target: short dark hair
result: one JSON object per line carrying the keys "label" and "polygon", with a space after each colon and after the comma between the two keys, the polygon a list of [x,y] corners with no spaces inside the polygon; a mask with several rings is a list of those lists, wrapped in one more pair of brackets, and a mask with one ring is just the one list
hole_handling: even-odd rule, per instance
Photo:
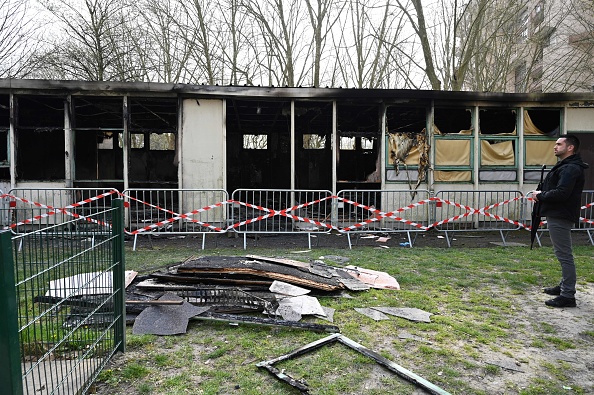
{"label": "short dark hair", "polygon": [[574,153],[578,153],[580,145],[580,141],[578,137],[572,134],[568,134],[559,136],[566,139],[566,144],[569,145],[573,145],[574,147]]}

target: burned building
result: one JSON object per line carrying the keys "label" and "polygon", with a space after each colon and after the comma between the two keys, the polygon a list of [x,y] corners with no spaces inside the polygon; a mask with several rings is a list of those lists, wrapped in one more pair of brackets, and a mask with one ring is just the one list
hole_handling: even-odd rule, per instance
{"label": "burned building", "polygon": [[[223,189],[231,193],[237,189],[311,189],[337,192],[343,190],[466,189],[470,190],[512,188],[524,191],[534,189],[542,164],[553,165],[556,160],[552,150],[556,137],[566,133],[578,133],[583,143],[582,154],[586,162],[594,163],[594,93],[520,94],[404,90],[217,86],[143,83],[27,80],[5,79],[0,81],[0,187],[5,192],[15,187],[62,188],[174,188],[185,189],[208,188]],[[593,189],[594,178],[588,173],[586,189]]]}

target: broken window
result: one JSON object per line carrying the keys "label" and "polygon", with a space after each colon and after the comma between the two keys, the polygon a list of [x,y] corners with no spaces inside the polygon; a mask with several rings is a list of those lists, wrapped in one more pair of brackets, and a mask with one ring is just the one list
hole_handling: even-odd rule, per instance
{"label": "broken window", "polygon": [[243,137],[243,149],[267,149],[268,136],[263,134],[258,135],[250,134],[245,134]]}
{"label": "broken window", "polygon": [[15,98],[16,106],[16,120],[15,131],[18,150],[16,161],[16,172],[18,180],[42,180],[46,181],[61,180],[65,179],[65,158],[63,154],[65,150],[64,121],[64,106],[65,98],[61,97],[37,96],[29,96],[23,95]]}
{"label": "broken window", "polygon": [[473,178],[474,148],[474,140],[472,124],[472,111],[468,108],[458,108],[438,107],[434,109],[434,146],[435,151],[434,178],[435,182],[472,182]]}
{"label": "broken window", "polygon": [[342,136],[340,139],[340,150],[355,150],[356,148],[356,138],[354,137],[348,137]]}
{"label": "broken window", "polygon": [[332,148],[330,144],[332,133],[333,103],[329,102],[296,101],[294,105],[295,145],[295,184],[298,189],[332,190]]}
{"label": "broken window", "polygon": [[178,103],[176,98],[153,98],[131,97],[129,101],[129,110],[130,156],[129,181],[131,186],[138,187],[151,187],[156,184],[165,185],[171,188],[177,188],[178,184],[177,143]]}
{"label": "broken window", "polygon": [[176,138],[174,133],[150,133],[149,138],[150,142],[149,147],[150,145],[150,150],[165,151],[174,151],[176,146]]}
{"label": "broken window", "polygon": [[386,109],[387,146],[386,181],[408,182],[410,189],[415,189],[425,178],[429,163],[429,156],[426,129],[426,107],[417,107],[391,106]]}
{"label": "broken window", "polygon": [[[360,146],[361,138],[376,139],[380,136],[380,108],[376,105],[358,105],[338,102],[337,107],[337,126],[338,142],[337,167],[338,189],[363,188],[378,188],[381,180],[381,171],[379,149],[367,150]],[[343,138],[354,139],[355,146],[352,150],[347,142],[346,149],[341,148]]]}
{"label": "broken window", "polygon": [[74,149],[75,171],[75,181],[77,185],[84,186],[95,185],[99,180],[107,182],[114,188],[114,182],[123,182],[123,151],[120,143],[114,143],[114,139],[123,140],[123,97],[98,97],[76,96],[72,98],[73,110]]}
{"label": "broken window", "polygon": [[[291,135],[290,130],[291,108],[289,101],[226,100],[226,127],[227,171],[227,186],[229,191],[241,188],[289,188],[291,184]],[[245,136],[263,136],[247,140]]]}
{"label": "broken window", "polygon": [[[144,142],[145,134],[131,133],[130,144],[130,148],[133,149],[143,149],[145,145]],[[123,147],[123,144],[120,144],[121,147]]]}
{"label": "broken window", "polygon": [[480,141],[479,152],[480,156],[479,167],[479,181],[494,181],[516,182],[517,178],[517,131],[516,109],[484,108],[479,109],[479,123],[480,127],[479,131]]}
{"label": "broken window", "polygon": [[325,149],[326,145],[326,136],[314,134],[304,134],[303,137],[303,148],[306,149]]}
{"label": "broken window", "polygon": [[523,126],[525,154],[524,157],[524,177],[525,181],[537,182],[540,180],[541,168],[543,164],[550,168],[556,164],[557,159],[554,153],[554,144],[560,133],[561,117],[561,109],[524,109],[524,115]]}
{"label": "broken window", "polygon": [[363,150],[373,150],[375,147],[375,143],[376,139],[374,138],[361,137],[360,143]]}

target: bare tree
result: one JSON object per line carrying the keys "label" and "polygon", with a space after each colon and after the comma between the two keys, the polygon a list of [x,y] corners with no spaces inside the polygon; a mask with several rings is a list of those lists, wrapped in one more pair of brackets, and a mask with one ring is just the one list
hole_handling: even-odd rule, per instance
{"label": "bare tree", "polygon": [[398,56],[399,46],[404,44],[401,38],[404,26],[403,14],[388,1],[382,2],[370,0],[350,0],[339,27],[333,35],[335,55],[338,59],[338,72],[347,87],[352,83],[357,88],[370,88],[389,87],[389,79],[400,80],[393,75],[399,75],[402,69],[400,63],[402,59]]}
{"label": "bare tree", "polygon": [[[306,47],[303,43],[312,41],[304,39],[307,35],[305,31],[303,22],[304,16],[301,9],[301,1],[297,0],[284,1],[280,0],[244,0],[242,4],[245,10],[256,23],[260,31],[264,46],[259,49],[265,51],[264,59],[260,58],[260,65],[268,74],[269,85],[279,85],[296,86],[302,83],[303,72],[298,78],[297,71],[299,57],[305,52]],[[308,67],[304,62],[302,67]]]}
{"label": "bare tree", "polygon": [[74,78],[90,80],[114,80],[127,79],[115,66],[116,60],[128,55],[119,45],[122,31],[128,31],[122,25],[127,19],[119,17],[126,14],[126,5],[119,0],[55,0],[44,4],[49,12],[61,23],[61,27],[55,36],[50,55],[46,59],[50,66],[67,78]]}
{"label": "bare tree", "polygon": [[[249,49],[253,37],[249,33],[249,19],[246,13],[241,12],[241,0],[223,0],[219,6],[219,10],[226,10],[226,12],[220,12],[219,24],[220,28],[219,34],[215,38],[222,53],[222,60],[223,64],[227,65],[228,79],[229,84],[237,85],[242,81],[251,86],[255,76],[252,67],[254,58]],[[223,76],[222,83],[226,82]]]}
{"label": "bare tree", "polygon": [[[331,0],[318,0],[314,3],[310,0],[306,0],[306,4],[310,23],[313,30],[313,67],[312,86],[320,86],[320,78],[322,63],[322,54],[328,37],[331,31],[338,21],[347,2],[338,2]],[[333,16],[332,11],[336,11]]]}
{"label": "bare tree", "polygon": [[176,0],[144,0],[134,4],[135,11],[138,16],[136,25],[130,32],[137,31],[135,43],[135,50],[143,60],[144,68],[144,78],[150,81],[165,82],[196,82],[196,65],[190,61],[195,47],[195,38],[197,33],[192,24],[186,8]]}
{"label": "bare tree", "polygon": [[35,20],[36,13],[27,0],[0,0],[0,78],[27,78],[38,66],[38,57],[39,43],[37,37],[40,32],[40,27]]}

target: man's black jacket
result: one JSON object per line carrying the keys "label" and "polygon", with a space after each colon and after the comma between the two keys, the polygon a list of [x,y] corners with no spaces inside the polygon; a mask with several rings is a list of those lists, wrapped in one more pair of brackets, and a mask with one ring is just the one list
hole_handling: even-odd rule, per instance
{"label": "man's black jacket", "polygon": [[570,220],[576,222],[579,220],[581,203],[581,195],[585,181],[584,170],[588,168],[588,164],[584,163],[579,154],[575,154],[566,158],[555,165],[547,175],[543,183],[542,191],[537,197],[541,204],[540,214],[543,216]]}

